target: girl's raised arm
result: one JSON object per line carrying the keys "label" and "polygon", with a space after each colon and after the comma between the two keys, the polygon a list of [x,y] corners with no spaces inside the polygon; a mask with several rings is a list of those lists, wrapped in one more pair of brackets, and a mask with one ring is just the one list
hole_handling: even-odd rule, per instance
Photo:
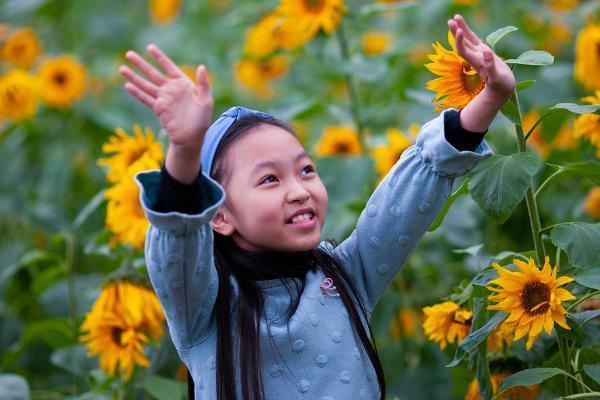
{"label": "girl's raised arm", "polygon": [[150,223],[145,242],[145,259],[151,282],[165,312],[172,339],[182,359],[186,361],[186,351],[215,331],[214,309],[218,290],[218,277],[213,256],[213,234],[209,223],[224,200],[225,194],[221,186],[201,172],[200,155],[205,133],[211,123],[213,101],[205,67],[201,65],[197,70],[195,83],[186,76],[176,64],[155,46],[149,45],[148,52],[163,67],[161,71],[132,50],[125,55],[145,76],[139,75],[126,66],[120,66],[119,71],[128,81],[125,85],[126,90],[142,103],[153,110],[170,139],[165,166],[170,176],[181,184],[196,184],[201,195],[194,213],[186,213],[176,210],[164,211],[156,205],[162,173],[157,170],[140,172],[134,177],[140,189],[140,199],[143,210]]}

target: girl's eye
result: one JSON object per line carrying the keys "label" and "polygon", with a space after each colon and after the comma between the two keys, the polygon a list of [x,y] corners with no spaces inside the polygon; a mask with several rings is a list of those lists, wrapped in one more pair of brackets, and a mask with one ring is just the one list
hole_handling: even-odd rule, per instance
{"label": "girl's eye", "polygon": [[270,183],[275,181],[271,181],[268,179],[274,178],[272,179],[277,179],[274,175],[270,175],[268,176],[260,182],[260,184],[265,183]]}
{"label": "girl's eye", "polygon": [[313,166],[312,165],[308,165],[304,167],[302,171],[307,171],[307,173],[314,172],[316,172]]}

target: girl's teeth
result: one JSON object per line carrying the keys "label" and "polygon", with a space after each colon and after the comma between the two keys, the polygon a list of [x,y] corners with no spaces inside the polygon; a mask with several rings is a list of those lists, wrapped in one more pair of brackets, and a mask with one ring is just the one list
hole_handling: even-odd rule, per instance
{"label": "girl's teeth", "polygon": [[297,216],[292,219],[292,223],[301,222],[306,221],[311,219],[311,214],[305,214]]}

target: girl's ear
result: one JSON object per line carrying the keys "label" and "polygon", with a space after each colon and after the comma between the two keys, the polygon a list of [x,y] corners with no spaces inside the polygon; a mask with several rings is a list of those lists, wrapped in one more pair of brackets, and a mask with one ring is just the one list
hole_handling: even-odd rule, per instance
{"label": "girl's ear", "polygon": [[235,231],[235,229],[231,223],[229,217],[225,211],[221,207],[213,217],[210,222],[212,229],[218,233],[225,236],[231,236]]}

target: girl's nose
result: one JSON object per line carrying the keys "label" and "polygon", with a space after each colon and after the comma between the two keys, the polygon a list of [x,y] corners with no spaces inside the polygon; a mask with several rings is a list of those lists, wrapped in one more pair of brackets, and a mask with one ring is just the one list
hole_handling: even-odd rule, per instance
{"label": "girl's nose", "polygon": [[298,201],[303,202],[309,199],[310,198],[310,194],[308,190],[301,185],[295,185],[288,193],[288,201],[291,202]]}

